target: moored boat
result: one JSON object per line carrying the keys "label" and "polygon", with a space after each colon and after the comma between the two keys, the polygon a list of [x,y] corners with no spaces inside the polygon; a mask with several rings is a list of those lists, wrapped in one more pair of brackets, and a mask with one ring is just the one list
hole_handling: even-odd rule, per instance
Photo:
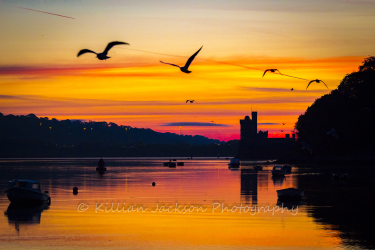
{"label": "moored boat", "polygon": [[38,181],[26,180],[12,180],[14,181],[9,181],[8,185],[8,189],[5,191],[10,202],[15,203],[46,203],[50,206],[51,200],[50,196],[48,191],[42,192]]}
{"label": "moored boat", "polygon": [[228,164],[228,168],[239,168],[240,166],[240,160],[236,158],[233,158],[233,160],[232,158]]}
{"label": "moored boat", "polygon": [[177,166],[184,166],[184,162],[177,162]]}
{"label": "moored boat", "polygon": [[292,188],[289,188],[285,189],[277,190],[277,195],[279,199],[298,199],[303,197],[304,195],[304,191],[298,189]]}
{"label": "moored boat", "polygon": [[172,162],[169,162],[168,167],[171,168],[176,168],[176,163]]}
{"label": "moored boat", "polygon": [[285,174],[285,172],[283,166],[277,165],[275,165],[272,170],[271,172],[273,176],[284,176]]}
{"label": "moored boat", "polygon": [[262,166],[258,165],[253,167],[254,171],[261,171],[263,169]]}

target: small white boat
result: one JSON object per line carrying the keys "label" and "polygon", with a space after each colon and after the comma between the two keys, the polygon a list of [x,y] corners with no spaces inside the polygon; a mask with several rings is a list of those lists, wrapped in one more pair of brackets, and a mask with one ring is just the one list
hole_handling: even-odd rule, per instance
{"label": "small white boat", "polygon": [[273,176],[284,176],[285,174],[285,172],[283,166],[279,165],[275,165],[272,170],[271,172]]}
{"label": "small white boat", "polygon": [[42,193],[39,182],[30,180],[12,180],[14,181],[9,181],[8,185],[8,189],[4,191],[7,193],[7,196],[11,203],[46,203],[50,206],[51,200],[50,196],[47,190],[43,193]]}
{"label": "small white boat", "polygon": [[289,188],[285,189],[277,190],[277,195],[279,199],[298,199],[303,197],[304,195],[304,191],[298,189],[292,188]]}
{"label": "small white boat", "polygon": [[239,168],[240,166],[240,160],[236,158],[233,158],[233,160],[232,158],[228,164],[228,168]]}

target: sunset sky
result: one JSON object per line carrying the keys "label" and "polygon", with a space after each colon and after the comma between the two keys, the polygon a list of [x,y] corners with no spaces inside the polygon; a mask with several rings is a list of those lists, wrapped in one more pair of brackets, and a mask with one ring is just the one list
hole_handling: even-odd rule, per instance
{"label": "sunset sky", "polygon": [[[269,137],[283,137],[285,133],[291,133],[299,115],[318,98],[336,88],[345,75],[356,70],[366,56],[375,56],[375,0],[287,0],[283,1],[227,0],[187,1],[173,0],[155,1],[147,0],[101,1],[97,0],[35,1],[1,0],[0,5],[0,112],[4,114],[25,115],[32,113],[40,117],[114,122],[118,124],[141,128],[150,128],[156,131],[206,136],[210,138],[225,140],[239,139],[240,131],[239,120],[254,111],[258,112],[258,130],[269,130]],[[92,54],[76,55],[80,49],[88,49],[101,53],[110,41],[123,41],[131,45],[117,45],[108,52],[110,59],[101,61]],[[202,46],[204,46],[189,68],[190,74],[182,73],[178,68],[159,63],[160,60],[182,66]],[[268,73],[262,78],[265,69],[277,69],[288,76]],[[321,78],[328,86],[329,90],[321,83],[312,83],[306,91],[308,81]],[[196,103],[185,103],[193,99]]]}

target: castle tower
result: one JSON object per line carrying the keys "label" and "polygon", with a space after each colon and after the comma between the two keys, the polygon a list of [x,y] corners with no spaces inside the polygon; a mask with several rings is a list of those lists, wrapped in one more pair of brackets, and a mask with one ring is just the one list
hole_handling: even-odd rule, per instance
{"label": "castle tower", "polygon": [[241,131],[241,141],[244,142],[249,143],[250,141],[255,139],[257,135],[257,112],[252,112],[252,121],[249,116],[246,116],[245,119],[241,120],[240,119]]}
{"label": "castle tower", "polygon": [[257,134],[257,112],[252,112],[253,129],[252,133],[255,135]]}

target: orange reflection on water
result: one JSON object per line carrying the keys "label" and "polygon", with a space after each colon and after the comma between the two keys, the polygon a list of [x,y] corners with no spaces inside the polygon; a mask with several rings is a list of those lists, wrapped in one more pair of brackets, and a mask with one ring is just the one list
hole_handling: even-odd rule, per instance
{"label": "orange reflection on water", "polygon": [[[328,234],[326,230],[317,224],[308,216],[304,205],[288,210],[275,210],[277,201],[276,190],[289,187],[297,187],[297,172],[275,182],[270,173],[271,165],[265,165],[262,172],[252,172],[250,165],[236,171],[227,169],[227,161],[219,160],[205,162],[191,160],[175,169],[161,167],[161,161],[140,166],[124,166],[108,167],[108,171],[101,178],[92,167],[82,167],[79,173],[60,171],[60,179],[52,181],[46,180],[49,185],[53,203],[49,209],[42,212],[40,224],[32,226],[21,224],[18,233],[8,229],[14,227],[5,216],[0,219],[0,226],[4,234],[0,239],[10,246],[22,247],[27,246],[39,247],[48,246],[55,246],[64,248],[91,247],[187,248],[268,247],[321,247],[328,248],[340,246],[341,242],[337,234]],[[71,187],[76,185],[79,189],[78,195],[72,195]],[[0,203],[3,209],[8,203],[2,199]],[[150,184],[156,182],[155,188]]]}

